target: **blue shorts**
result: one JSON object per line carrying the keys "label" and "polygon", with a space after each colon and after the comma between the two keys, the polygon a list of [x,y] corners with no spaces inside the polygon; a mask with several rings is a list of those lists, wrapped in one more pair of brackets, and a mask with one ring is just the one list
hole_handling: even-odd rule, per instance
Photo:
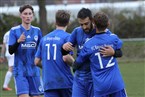
{"label": "blue shorts", "polygon": [[89,79],[88,81],[87,79],[81,80],[77,78],[74,78],[73,85],[72,93],[72,97],[94,97],[93,86],[92,80]]}
{"label": "blue shorts", "polygon": [[44,97],[72,97],[72,89],[68,88],[69,89],[56,89],[48,90],[44,91]]}
{"label": "blue shorts", "polygon": [[22,94],[27,94],[31,96],[36,96],[44,94],[43,93],[43,88],[40,82],[40,77],[39,76],[35,77],[29,76],[31,77],[19,76],[15,76],[14,78],[16,90],[16,93],[18,96]]}
{"label": "blue shorts", "polygon": [[120,90],[122,91],[115,92],[111,94],[103,96],[100,96],[96,95],[93,97],[127,97],[127,95],[125,89]]}

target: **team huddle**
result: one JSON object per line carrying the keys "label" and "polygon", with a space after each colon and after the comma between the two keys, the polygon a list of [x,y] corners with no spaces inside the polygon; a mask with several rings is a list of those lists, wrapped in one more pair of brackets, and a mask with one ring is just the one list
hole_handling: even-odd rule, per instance
{"label": "team huddle", "polygon": [[[22,24],[11,28],[9,35],[8,50],[10,54],[14,54],[14,61],[13,72],[16,90],[16,95],[19,97],[40,97],[42,94],[45,97],[127,97],[124,82],[121,75],[118,65],[117,58],[122,56],[122,52],[121,50],[123,43],[120,39],[107,28],[109,25],[109,17],[103,12],[98,12],[93,16],[91,11],[87,8],[83,8],[78,11],[77,18],[80,25],[74,29],[71,34],[67,33],[66,30],[70,20],[70,13],[66,10],[58,10],[55,15],[55,24],[56,28],[43,37],[40,28],[30,25],[33,19],[34,11],[32,5],[24,5],[19,8],[20,16],[22,20]],[[41,80],[41,76],[40,69],[37,65],[42,65],[42,83]],[[75,53],[77,58],[72,57]],[[75,48],[78,51],[73,52]]]}

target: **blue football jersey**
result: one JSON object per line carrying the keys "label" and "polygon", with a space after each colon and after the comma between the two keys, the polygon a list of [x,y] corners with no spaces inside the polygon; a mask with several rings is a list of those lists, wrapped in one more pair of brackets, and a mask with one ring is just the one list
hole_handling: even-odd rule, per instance
{"label": "blue football jersey", "polygon": [[[73,45],[74,46],[78,47],[77,48],[77,56],[78,56],[83,47],[84,43],[85,43],[96,34],[96,29],[94,29],[88,33],[85,33],[83,29],[81,28],[83,27],[78,27],[74,29],[69,39],[69,43],[70,41]],[[82,66],[78,71],[77,69],[75,73],[76,77],[81,78],[86,78],[87,80],[90,79],[91,81],[91,77],[90,66],[89,67],[90,61],[88,60],[86,60],[85,63],[84,62]],[[111,34],[111,31],[107,29],[106,28],[106,33],[109,34]]]}
{"label": "blue football jersey", "polygon": [[22,33],[26,36],[26,40],[25,41],[20,43],[15,53],[14,68],[13,70],[14,72],[15,77],[16,75],[27,76],[40,76],[40,72],[38,67],[34,65],[34,61],[36,50],[40,41],[40,40],[42,37],[42,33],[40,29],[40,28],[32,26],[31,25],[30,30],[25,30],[23,26],[22,28],[22,25],[18,25],[20,26],[13,27],[10,31],[9,41],[9,45],[12,45],[16,43],[16,42],[19,38]]}
{"label": "blue football jersey", "polygon": [[42,39],[39,46],[36,54],[35,57],[40,58],[42,61],[42,72],[43,78],[44,90],[55,89],[72,88],[73,75],[72,75],[71,71],[70,66],[69,66],[63,61],[62,56],[63,56],[61,51],[62,47],[63,44],[67,42],[70,35],[66,32],[62,30],[57,29],[44,36]]}
{"label": "blue football jersey", "polygon": [[93,81],[95,97],[98,97],[122,90],[125,87],[124,84],[121,74],[118,67],[118,63],[115,57],[111,56],[107,57],[103,57],[100,53],[99,50],[103,47],[107,46],[107,45],[112,47],[114,50],[119,49],[121,48],[123,43],[122,42],[117,36],[118,35],[112,34],[108,34],[104,33],[102,34],[98,34],[96,35],[87,42],[86,43],[84,46],[84,47],[79,55],[76,60],[77,63],[81,65],[83,63],[87,60],[89,59],[91,63],[91,70]]}

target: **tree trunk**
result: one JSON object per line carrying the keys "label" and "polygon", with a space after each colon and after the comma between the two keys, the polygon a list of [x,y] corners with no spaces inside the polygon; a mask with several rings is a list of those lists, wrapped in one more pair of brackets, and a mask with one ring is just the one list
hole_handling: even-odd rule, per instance
{"label": "tree trunk", "polygon": [[48,29],[47,16],[47,12],[45,6],[45,0],[37,0],[39,8],[39,21],[40,27],[44,36],[46,34],[48,33]]}

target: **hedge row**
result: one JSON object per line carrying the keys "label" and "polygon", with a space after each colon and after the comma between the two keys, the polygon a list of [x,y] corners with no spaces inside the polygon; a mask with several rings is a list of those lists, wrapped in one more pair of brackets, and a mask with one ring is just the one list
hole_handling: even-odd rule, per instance
{"label": "hedge row", "polygon": [[[116,34],[121,38],[141,38],[145,37],[145,16],[142,11],[135,11],[137,12],[132,11],[124,10],[120,12],[118,12],[118,13],[110,9],[101,9],[109,15],[111,24],[109,27],[109,28],[112,32]],[[2,14],[0,14],[0,36],[3,36],[5,32],[7,32],[13,25],[21,23],[21,19],[18,17],[10,15]],[[70,34],[71,32],[75,27],[79,26],[78,21],[77,23],[77,19],[75,19],[75,20],[71,22],[67,30]],[[49,24],[48,32],[52,31],[55,27],[54,22],[53,24]],[[34,25],[39,27],[39,23],[38,25],[36,18],[32,23]],[[0,43],[2,43],[2,37],[0,37]],[[43,33],[43,35],[47,34],[48,33]]]}

